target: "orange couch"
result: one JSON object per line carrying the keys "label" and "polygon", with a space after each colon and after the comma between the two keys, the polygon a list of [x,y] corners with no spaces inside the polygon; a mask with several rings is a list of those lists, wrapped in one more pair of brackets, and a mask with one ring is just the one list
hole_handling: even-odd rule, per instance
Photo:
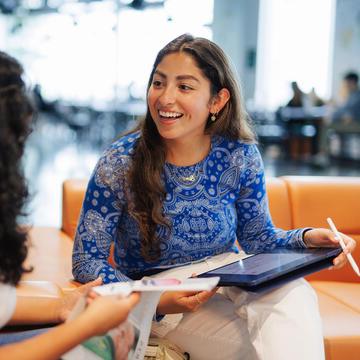
{"label": "orange couch", "polygon": [[[342,177],[313,177],[288,176],[276,178],[267,178],[267,187],[271,214],[276,225],[285,229],[310,226],[317,227],[327,227],[326,218],[332,217],[339,230],[353,237],[356,241],[360,242],[360,178]],[[321,315],[323,322],[324,341],[327,360],[358,360],[360,356],[360,284],[359,280],[349,265],[341,269],[334,271],[324,270],[307,277],[318,294]],[[71,259],[72,243],[87,182],[83,180],[69,180],[64,182],[63,189],[63,207],[62,226],[61,230],[50,228],[35,228],[31,230],[31,240],[32,244],[27,263],[35,266],[35,270],[31,273],[24,276],[25,280],[43,280],[58,284],[63,290],[77,285],[72,281],[71,268]],[[354,258],[360,265],[360,243],[354,253]],[[38,287],[40,291],[44,292],[44,287]]]}

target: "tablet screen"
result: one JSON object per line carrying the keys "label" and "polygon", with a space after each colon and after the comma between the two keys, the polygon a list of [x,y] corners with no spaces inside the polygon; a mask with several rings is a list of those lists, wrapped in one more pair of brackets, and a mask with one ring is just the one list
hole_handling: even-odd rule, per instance
{"label": "tablet screen", "polygon": [[303,268],[310,267],[318,263],[323,268],[331,265],[331,259],[342,251],[338,248],[319,248],[315,249],[276,249],[271,252],[260,253],[250,257],[208,272],[198,276],[221,276],[220,284],[237,285],[247,285],[252,286],[278,277],[284,274]]}
{"label": "tablet screen", "polygon": [[235,269],[237,274],[250,275],[258,275],[265,272],[269,271],[273,269],[277,269],[285,265],[298,260],[303,260],[306,254],[282,254],[262,253],[248,259],[242,260],[241,259],[238,263],[234,263],[219,269],[220,272],[226,274],[233,274]]}

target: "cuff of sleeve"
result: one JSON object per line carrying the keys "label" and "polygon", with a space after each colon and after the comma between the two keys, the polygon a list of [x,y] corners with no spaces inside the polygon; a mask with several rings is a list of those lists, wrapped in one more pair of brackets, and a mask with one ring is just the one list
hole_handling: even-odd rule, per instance
{"label": "cuff of sleeve", "polygon": [[313,229],[314,228],[308,227],[309,228],[305,228],[301,229],[299,236],[300,235],[297,240],[297,243],[298,247],[302,248],[306,248],[308,247],[304,240],[304,236],[306,232]]}
{"label": "cuff of sleeve", "polygon": [[302,228],[294,230],[294,232],[290,242],[288,243],[288,247],[293,248],[302,248],[304,249],[308,247],[304,241],[304,234],[308,231],[313,229],[311,228]]}
{"label": "cuff of sleeve", "polygon": [[156,322],[160,322],[165,316],[166,315],[159,315],[155,313],[153,316],[153,319],[152,320]]}

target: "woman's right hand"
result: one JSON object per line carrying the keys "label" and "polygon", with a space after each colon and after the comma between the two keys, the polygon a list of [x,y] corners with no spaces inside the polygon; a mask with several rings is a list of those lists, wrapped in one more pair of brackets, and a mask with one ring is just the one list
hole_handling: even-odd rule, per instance
{"label": "woman's right hand", "polygon": [[85,310],[80,316],[88,323],[91,336],[101,335],[114,328],[127,319],[130,312],[136,305],[139,301],[140,297],[140,293],[131,293],[128,297],[108,296],[98,296],[89,303]]}
{"label": "woman's right hand", "polygon": [[214,288],[214,289],[210,291],[190,292],[167,292],[163,293],[158,304],[156,313],[159,315],[164,315],[169,314],[189,312],[194,312],[198,310],[200,306],[206,302],[216,293],[218,288]]}

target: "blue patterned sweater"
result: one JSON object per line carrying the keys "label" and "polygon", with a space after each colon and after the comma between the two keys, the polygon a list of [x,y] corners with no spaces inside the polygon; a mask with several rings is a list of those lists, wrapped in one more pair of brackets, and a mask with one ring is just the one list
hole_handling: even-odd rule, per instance
{"label": "blue patterned sweater", "polygon": [[[237,141],[232,141],[214,136],[211,141],[211,149],[207,157],[195,165],[181,167],[166,163],[163,176],[166,190],[166,198],[163,205],[164,213],[172,225],[171,233],[167,240],[161,242],[161,256],[157,262],[146,262],[140,254],[141,242],[138,225],[128,212],[127,198],[124,191],[128,186],[127,174],[132,160],[132,155],[139,133],[135,133],[125,136],[113,143],[100,159],[89,182],[79,220],[73,251],[73,275],[79,282],[87,282],[101,275],[105,283],[127,280],[135,273],[143,273],[155,268],[166,268],[180,265],[225,252],[238,251],[235,245],[236,239],[246,252],[256,252],[277,247],[305,247],[302,238],[304,229],[285,231],[274,227],[269,213],[262,159],[256,145]],[[115,245],[114,257],[116,269],[109,265],[108,259],[112,241]],[[165,229],[159,226],[158,234],[165,233]]]}

